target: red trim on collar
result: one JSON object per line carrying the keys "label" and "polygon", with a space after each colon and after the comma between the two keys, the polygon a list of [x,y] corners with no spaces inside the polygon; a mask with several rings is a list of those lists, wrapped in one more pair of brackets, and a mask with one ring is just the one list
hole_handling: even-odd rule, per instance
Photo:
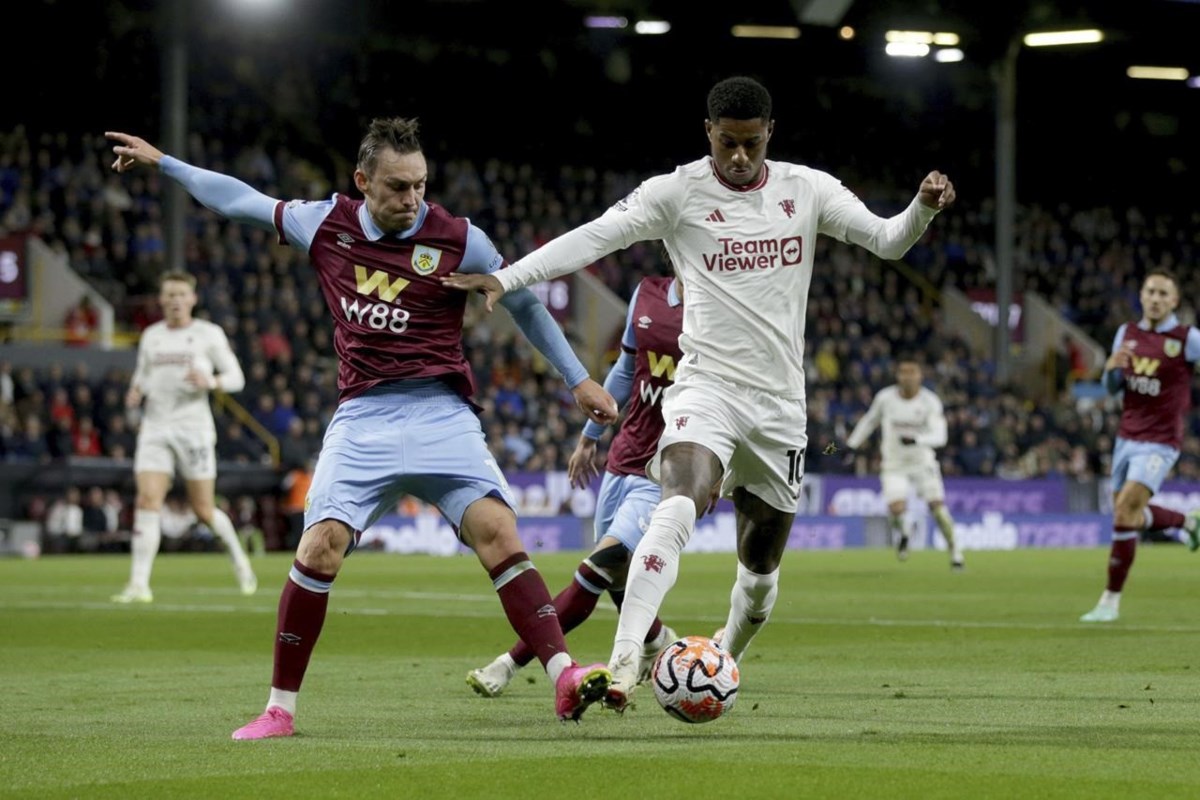
{"label": "red trim on collar", "polygon": [[766,184],[769,177],[769,168],[766,162],[764,161],[761,174],[759,180],[751,184],[742,186],[730,183],[722,177],[716,167],[715,162],[710,158],[710,166],[713,175],[722,186],[731,190],[738,192],[745,192],[754,191],[762,188]]}

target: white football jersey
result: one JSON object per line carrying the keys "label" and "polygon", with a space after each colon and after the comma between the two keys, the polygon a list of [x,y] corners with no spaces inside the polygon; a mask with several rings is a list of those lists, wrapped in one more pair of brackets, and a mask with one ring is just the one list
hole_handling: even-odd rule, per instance
{"label": "white football jersey", "polygon": [[507,292],[575,271],[614,251],[644,240],[661,239],[685,288],[684,317],[680,345],[684,354],[676,380],[683,380],[692,369],[789,398],[804,398],[803,352],[806,310],[817,234],[860,245],[885,259],[899,259],[920,237],[937,212],[914,200],[905,211],[889,219],[879,218],[835,178],[824,172],[791,163],[766,161],[758,183],[735,188],[719,177],[709,157],[679,167],[672,173],[650,178],[600,217],[561,236],[495,274]]}
{"label": "white football jersey", "polygon": [[218,375],[221,389],[227,392],[237,392],[245,386],[244,374],[222,328],[206,320],[194,319],[188,326],[171,329],[163,320],[145,328],[139,343],[136,369],[132,381],[144,394],[142,426],[182,428],[215,432],[208,390],[194,388],[185,378],[189,371],[194,368],[207,375]]}
{"label": "white football jersey", "polygon": [[[882,389],[876,394],[868,411],[857,423],[846,442],[849,448],[858,449],[877,428],[881,428],[881,467],[882,471],[903,470],[937,463],[935,449],[947,444],[947,425],[942,402],[934,392],[922,386],[912,398],[903,398],[897,386],[893,385]],[[906,445],[901,442],[901,437],[913,437],[917,444]]]}

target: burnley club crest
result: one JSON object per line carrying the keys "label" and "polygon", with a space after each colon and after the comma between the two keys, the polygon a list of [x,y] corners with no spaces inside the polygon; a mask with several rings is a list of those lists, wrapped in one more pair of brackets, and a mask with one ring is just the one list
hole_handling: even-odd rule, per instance
{"label": "burnley club crest", "polygon": [[442,252],[441,250],[421,245],[414,247],[411,263],[414,270],[419,275],[426,276],[435,272],[438,266]]}

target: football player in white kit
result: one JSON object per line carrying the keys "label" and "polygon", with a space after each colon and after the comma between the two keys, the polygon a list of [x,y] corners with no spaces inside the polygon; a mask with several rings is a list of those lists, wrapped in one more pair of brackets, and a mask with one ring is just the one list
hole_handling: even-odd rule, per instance
{"label": "football player in white kit", "polygon": [[644,240],[661,240],[688,292],[680,341],[683,354],[674,385],[663,394],[664,431],[647,473],[662,486],[662,499],[634,553],[610,663],[613,679],[605,704],[622,711],[635,687],[642,641],[678,574],[679,557],[717,482],[736,508],[738,568],[727,622],[718,639],[737,660],[770,614],[777,594],[778,570],[797,509],[807,441],[803,361],[805,317],[817,235],[861,245],[882,258],[899,259],[919,239],[934,216],[954,200],[954,187],[940,171],[927,174],[910,206],[892,218],[879,218],[833,176],[809,167],[765,159],[774,126],[769,92],[753,78],[735,77],[718,82],[709,92],[705,124],[710,155],[648,180],[598,218],[551,241],[506,269],[486,276],[452,275],[443,280],[456,288],[484,292],[489,309],[506,292],[576,271],[619,249]]}
{"label": "football player in white kit", "polygon": [[897,557],[904,561],[908,556],[909,535],[905,523],[908,496],[912,490],[926,502],[947,544],[953,570],[963,570],[965,561],[954,536],[954,522],[944,502],[944,485],[935,449],[947,444],[947,425],[942,402],[932,390],[922,385],[922,368],[914,356],[899,357],[896,364],[896,384],[881,389],[875,396],[869,409],[859,420],[845,443],[852,450],[860,448],[877,428],[881,428],[881,484],[883,497],[888,509],[888,523],[896,544]]}
{"label": "football player in white kit", "polygon": [[228,549],[242,594],[254,594],[258,582],[228,514],[215,507],[216,431],[209,400],[209,391],[237,392],[245,386],[244,374],[221,326],[191,316],[197,301],[194,276],[182,271],[170,271],[161,276],[159,300],[165,319],[146,327],[139,342],[136,368],[125,400],[127,409],[142,411],[134,462],[137,492],[131,548],[132,562],[129,584],[111,600],[120,603],[150,603],[153,599],[149,578],[161,539],[160,513],[164,501],[177,473],[184,479],[189,503],[200,521],[209,527]]}

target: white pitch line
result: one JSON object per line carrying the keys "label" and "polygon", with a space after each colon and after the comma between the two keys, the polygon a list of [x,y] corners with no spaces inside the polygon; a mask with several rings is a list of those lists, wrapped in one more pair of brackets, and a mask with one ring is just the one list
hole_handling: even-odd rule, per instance
{"label": "white pitch line", "polygon": [[[776,624],[846,627],[907,627],[920,628],[1070,631],[1089,630],[1140,633],[1200,633],[1200,627],[1180,625],[1134,625],[1123,623],[1098,627],[1071,622],[1055,623],[962,620],[870,618],[864,619],[804,617],[790,618],[773,616],[771,621]],[[136,610],[160,612],[273,614],[277,612],[277,605],[248,605],[156,602],[149,604],[122,605],[109,602],[88,602],[21,600],[9,602],[0,599],[0,608],[28,610],[83,610],[125,612]],[[341,607],[336,603],[330,610],[339,614],[373,616],[403,616],[477,618],[502,616],[501,608],[451,610],[442,605],[422,608]],[[496,604],[495,596],[415,592],[394,592],[395,598],[413,600],[434,600],[440,603]],[[688,615],[689,619],[704,622],[724,622],[726,618],[709,615]],[[596,609],[610,615],[615,613],[615,609],[599,605]],[[365,593],[377,598],[379,593]]]}

